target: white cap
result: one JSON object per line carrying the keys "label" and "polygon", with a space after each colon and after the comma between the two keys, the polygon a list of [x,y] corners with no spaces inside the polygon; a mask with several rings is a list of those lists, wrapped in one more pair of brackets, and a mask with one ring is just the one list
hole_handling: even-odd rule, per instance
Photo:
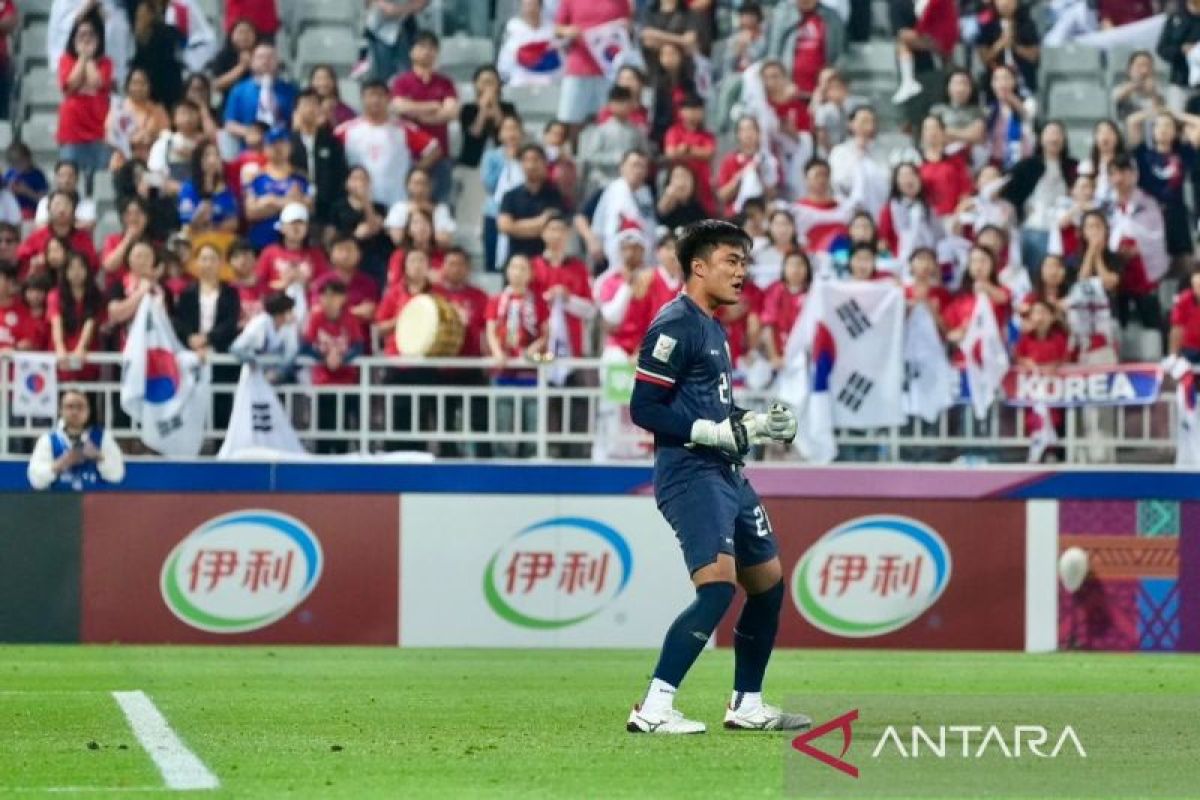
{"label": "white cap", "polygon": [[281,212],[279,220],[281,225],[285,225],[290,223],[300,221],[309,222],[309,214],[306,206],[302,203],[294,202],[286,205]]}

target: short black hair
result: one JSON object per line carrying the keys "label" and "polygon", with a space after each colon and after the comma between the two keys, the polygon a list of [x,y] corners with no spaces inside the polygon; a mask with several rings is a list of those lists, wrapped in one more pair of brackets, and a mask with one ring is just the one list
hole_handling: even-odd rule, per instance
{"label": "short black hair", "polygon": [[910,264],[919,256],[926,255],[933,259],[936,263],[937,259],[937,255],[935,249],[928,247],[923,246],[915,248],[910,254],[909,259]]}
{"label": "short black hair", "polygon": [[549,160],[545,150],[540,144],[534,143],[527,143],[518,149],[517,153],[518,161],[522,160],[529,153],[535,153],[544,161]]}
{"label": "short black hair", "polygon": [[331,250],[341,244],[350,243],[361,249],[360,241],[348,232],[339,232],[334,236],[330,242],[329,249]]}
{"label": "short black hair", "polygon": [[254,247],[245,239],[237,239],[228,247],[227,258],[231,260],[234,256],[244,253],[248,253],[253,256],[255,253]]}
{"label": "short black hair", "polygon": [[744,2],[740,7],[736,9],[736,13],[740,15],[745,14],[753,16],[760,22],[763,20],[763,12],[761,7],[755,2]]}
{"label": "short black hair", "polygon": [[1132,156],[1127,153],[1121,153],[1114,156],[1109,165],[1109,171],[1120,170],[1136,170],[1137,166]]}
{"label": "short black hair", "polygon": [[747,255],[753,246],[752,238],[741,228],[724,220],[706,219],[688,225],[681,234],[676,244],[676,256],[682,268],[685,279],[692,275],[691,265],[694,259],[707,259],[717,247],[724,245],[740,248]]}
{"label": "short black hair", "polygon": [[689,92],[681,99],[680,108],[696,108],[705,109],[705,102],[698,94]]}
{"label": "short black hair", "polygon": [[440,49],[440,41],[435,32],[424,29],[417,32],[413,40],[412,45],[427,44],[432,46],[436,49]]}
{"label": "short black hair", "polygon": [[609,90],[607,98],[609,102],[627,102],[633,100],[632,92],[626,87],[618,85],[613,85]]}
{"label": "short black hair", "polygon": [[854,244],[850,251],[850,258],[853,259],[854,255],[862,251],[870,253],[873,258],[878,258],[878,252],[875,246],[870,243],[864,242],[859,242]]}
{"label": "short black hair", "polygon": [[311,99],[319,103],[321,99],[317,91],[310,86],[301,90],[297,95],[296,100],[297,104],[302,100]]}
{"label": "short black hair", "polygon": [[499,74],[497,68],[492,64],[486,63],[477,67],[474,71],[472,77],[472,83],[478,80],[482,75],[490,73],[499,78]]}
{"label": "short black hair", "polygon": [[347,285],[340,279],[336,278],[330,280],[323,285],[320,292],[321,295],[328,294],[334,294],[345,295],[347,292]]}
{"label": "short black hair", "polygon": [[378,78],[372,78],[362,82],[360,89],[360,95],[364,95],[371,90],[378,90],[390,94],[390,89],[386,81]]}
{"label": "short black hair", "polygon": [[804,165],[804,174],[806,174],[812,169],[816,167],[822,167],[827,171],[832,170],[828,161],[818,156],[814,156]]}
{"label": "short black hair", "polygon": [[295,301],[284,292],[277,291],[271,294],[264,300],[263,307],[264,311],[273,316],[291,311],[295,305]]}
{"label": "short black hair", "polygon": [[0,263],[0,278],[6,278],[14,283],[19,283],[19,274],[17,265],[9,263]]}

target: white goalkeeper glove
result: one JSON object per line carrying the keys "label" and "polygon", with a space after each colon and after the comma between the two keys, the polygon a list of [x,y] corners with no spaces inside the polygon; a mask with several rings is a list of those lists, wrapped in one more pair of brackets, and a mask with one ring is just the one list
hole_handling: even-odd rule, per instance
{"label": "white goalkeeper glove", "polygon": [[741,418],[746,430],[751,444],[761,444],[770,441],[790,443],[795,439],[797,432],[797,422],[794,412],[785,404],[777,402],[771,405],[767,413],[748,412]]}
{"label": "white goalkeeper glove", "polygon": [[716,448],[728,454],[739,458],[747,453],[750,447],[750,437],[746,427],[740,419],[727,418],[720,422],[702,419],[696,420],[691,428],[691,441],[696,444]]}

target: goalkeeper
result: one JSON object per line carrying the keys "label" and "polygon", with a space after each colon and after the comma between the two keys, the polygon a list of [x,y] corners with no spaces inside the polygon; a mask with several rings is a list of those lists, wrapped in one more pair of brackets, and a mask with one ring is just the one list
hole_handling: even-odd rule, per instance
{"label": "goalkeeper", "polygon": [[713,316],[719,306],[736,304],[746,279],[751,238],[737,226],[718,220],[704,220],[688,227],[675,246],[685,281],[684,291],[657,314],[641,346],[631,407],[633,421],[655,435],[654,487],[657,505],[676,533],[697,594],[668,630],[654,676],[641,703],[633,708],[626,725],[630,732],[669,734],[704,733],[705,724],[687,718],[673,706],[674,694],[732,602],[738,583],[748,595],[734,631],[735,671],[732,696],[725,710],[724,727],[733,730],[804,730],[812,724],[806,715],[786,713],[762,701],[762,681],[775,641],[784,590],[776,540],[764,507],[743,474],[743,458],[753,444],[769,440],[791,442],[796,434],[796,418],[788,407],[775,403],[767,414],[748,412],[732,404],[732,360],[723,327]]}

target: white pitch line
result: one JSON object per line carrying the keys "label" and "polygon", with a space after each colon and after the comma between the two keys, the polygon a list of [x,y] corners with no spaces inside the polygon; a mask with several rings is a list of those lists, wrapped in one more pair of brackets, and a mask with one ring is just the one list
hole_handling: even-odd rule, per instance
{"label": "white pitch line", "polygon": [[112,695],[122,710],[135,736],[159,769],[168,789],[177,790],[205,790],[218,788],[219,780],[192,751],[188,749],[171,728],[164,716],[145,693],[140,691],[113,691]]}

